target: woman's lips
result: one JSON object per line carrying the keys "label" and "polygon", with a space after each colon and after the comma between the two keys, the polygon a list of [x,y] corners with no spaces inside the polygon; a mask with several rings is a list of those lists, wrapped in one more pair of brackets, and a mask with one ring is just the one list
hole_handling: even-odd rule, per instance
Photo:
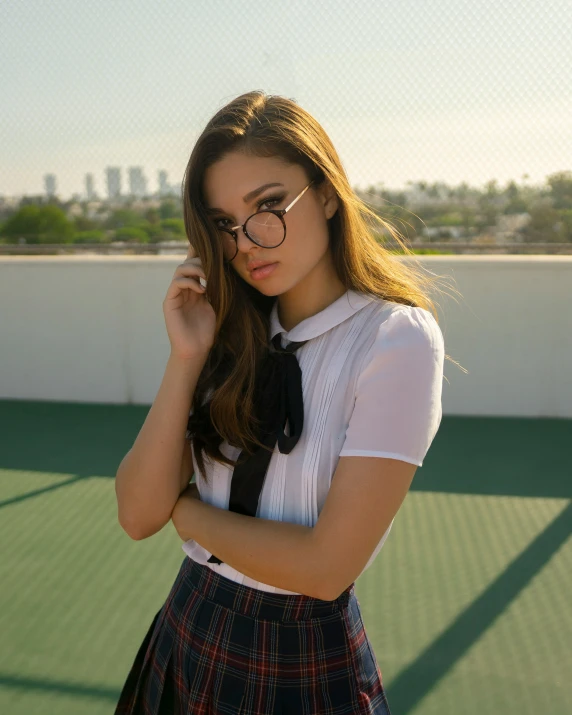
{"label": "woman's lips", "polygon": [[259,280],[267,277],[272,274],[278,265],[278,263],[276,262],[255,269],[250,272],[251,277],[255,280]]}

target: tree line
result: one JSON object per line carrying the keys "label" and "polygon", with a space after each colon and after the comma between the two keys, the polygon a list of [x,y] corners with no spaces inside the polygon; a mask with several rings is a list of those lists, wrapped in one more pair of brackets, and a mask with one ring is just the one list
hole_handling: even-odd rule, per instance
{"label": "tree line", "polygon": [[[498,225],[501,217],[519,214],[527,218],[518,229],[521,240],[529,242],[572,242],[572,171],[564,171],[549,175],[543,185],[534,187],[511,181],[502,189],[495,180],[489,181],[482,190],[463,183],[453,188],[443,183],[409,182],[416,191],[392,191],[379,184],[355,190],[374,211],[397,227],[410,240],[428,228],[438,227],[437,240],[447,239],[447,227],[457,227],[457,234],[470,238]],[[115,241],[154,243],[167,240],[185,240],[185,233],[181,200],[177,197],[164,198],[159,202],[151,198],[136,201],[127,197],[120,205],[98,202],[96,210],[88,201],[61,201],[57,198],[36,197],[22,197],[18,207],[0,210],[0,243],[109,243]]]}

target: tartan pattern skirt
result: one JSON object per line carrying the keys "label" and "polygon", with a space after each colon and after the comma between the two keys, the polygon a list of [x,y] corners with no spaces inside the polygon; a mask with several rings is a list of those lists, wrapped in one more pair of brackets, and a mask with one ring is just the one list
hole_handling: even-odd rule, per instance
{"label": "tartan pattern skirt", "polygon": [[364,628],[358,600],[352,583],[336,600],[326,601],[304,595],[271,593],[239,584],[186,556],[164,604],[155,616],[135,657],[116,706],[115,715],[343,715],[390,715],[379,666]]}

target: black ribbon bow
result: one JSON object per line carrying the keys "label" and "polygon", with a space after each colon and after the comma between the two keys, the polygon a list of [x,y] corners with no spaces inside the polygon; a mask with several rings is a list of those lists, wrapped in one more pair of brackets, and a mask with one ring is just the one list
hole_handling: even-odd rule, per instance
{"label": "black ribbon bow", "polygon": [[[275,352],[270,351],[265,359],[257,376],[258,388],[255,392],[255,406],[261,423],[259,439],[268,449],[260,447],[243,461],[234,467],[231,484],[229,503],[229,510],[246,515],[255,517],[265,477],[276,442],[281,453],[290,453],[299,440],[303,427],[304,413],[301,370],[294,351],[308,341],[292,342],[283,349],[280,332],[271,340]],[[207,562],[224,563],[213,554]],[[286,421],[289,425],[289,435],[285,434]]]}

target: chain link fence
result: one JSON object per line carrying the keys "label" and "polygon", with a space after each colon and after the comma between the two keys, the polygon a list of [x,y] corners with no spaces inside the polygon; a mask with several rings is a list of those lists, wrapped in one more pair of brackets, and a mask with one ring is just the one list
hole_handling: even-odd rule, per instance
{"label": "chain link fence", "polygon": [[572,64],[572,6],[568,0],[511,3],[438,1],[372,2],[267,3],[218,0],[208,3],[130,1],[76,3],[62,0],[51,3],[5,3],[0,14],[3,110],[0,116],[0,245],[67,244],[94,246],[115,243],[152,243],[185,239],[179,198],[184,167],[199,131],[218,108],[240,93],[256,88],[292,97],[317,117],[332,137],[355,189],[413,243],[471,243],[480,250],[509,243],[514,252],[523,244],[552,244],[552,248],[572,242],[572,97],[569,68]]}

